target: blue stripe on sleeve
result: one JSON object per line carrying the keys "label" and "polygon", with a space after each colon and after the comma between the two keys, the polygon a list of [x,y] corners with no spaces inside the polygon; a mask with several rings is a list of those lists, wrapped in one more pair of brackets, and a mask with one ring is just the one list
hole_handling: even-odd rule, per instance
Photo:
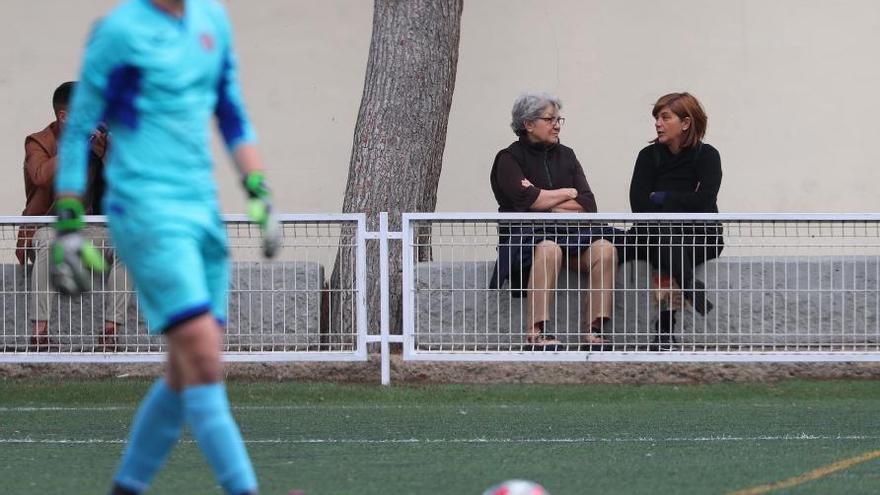
{"label": "blue stripe on sleeve", "polygon": [[219,82],[217,102],[215,110],[219,127],[227,146],[231,149],[237,141],[245,136],[245,122],[242,116],[239,108],[233,100],[230,92],[232,91],[230,76],[232,69],[230,58],[227,54],[224,58],[224,63]]}
{"label": "blue stripe on sleeve", "polygon": [[141,78],[142,74],[140,69],[131,65],[123,65],[112,70],[108,77],[108,82],[104,93],[104,97],[107,104],[103,121],[119,123],[133,130],[138,127],[138,114],[134,103],[141,89]]}

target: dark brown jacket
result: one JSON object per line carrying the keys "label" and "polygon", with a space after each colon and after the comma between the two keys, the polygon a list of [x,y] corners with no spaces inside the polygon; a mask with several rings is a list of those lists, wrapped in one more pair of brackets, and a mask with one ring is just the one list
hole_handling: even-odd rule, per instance
{"label": "dark brown jacket", "polygon": [[[22,216],[42,216],[51,214],[54,203],[54,184],[57,165],[58,143],[60,132],[60,124],[56,121],[50,124],[43,130],[28,136],[25,141],[24,179],[26,202]],[[106,137],[102,134],[96,134],[96,138],[92,141],[88,183],[93,184],[100,174],[106,149]],[[33,262],[34,254],[31,248],[31,241],[36,227],[25,225],[19,229],[16,253],[19,263],[24,264],[29,260]],[[87,193],[86,203],[87,213],[95,213],[97,207]],[[93,164],[101,166],[91,166],[94,161],[101,162]]]}

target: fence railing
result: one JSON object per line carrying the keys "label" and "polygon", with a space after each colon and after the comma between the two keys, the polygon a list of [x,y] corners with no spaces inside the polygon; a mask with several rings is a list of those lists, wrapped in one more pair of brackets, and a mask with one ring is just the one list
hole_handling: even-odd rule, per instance
{"label": "fence railing", "polygon": [[[880,361],[880,215],[713,215],[673,214],[564,215],[526,214],[452,214],[416,213],[403,216],[404,296],[404,359],[418,360],[599,361]],[[532,271],[516,256],[500,257],[504,272],[516,274],[499,288],[490,288],[498,250],[532,252],[534,244],[548,239],[561,246],[561,268],[555,285],[530,287],[516,278]],[[578,253],[602,237],[616,244],[616,256],[627,261],[615,267],[613,290],[602,292],[583,267],[578,269]],[[540,308],[528,306],[549,299],[545,333],[553,335],[560,345],[535,347],[526,338]],[[599,326],[608,345],[584,345],[591,337],[590,298],[611,308],[610,319]],[[705,286],[684,294],[667,276],[686,265]],[[705,315],[696,312],[687,295],[702,294],[713,306]],[[703,264],[693,261],[717,255]]]}
{"label": "fence railing", "polygon": [[[408,213],[403,215],[401,232],[389,231],[386,214],[378,232],[367,232],[364,214],[283,215],[283,247],[279,260],[261,260],[259,231],[242,216],[226,216],[232,265],[225,357],[232,361],[366,360],[368,342],[381,343],[382,381],[388,383],[389,343],[402,341],[405,360],[572,361],[880,361],[880,215],[700,215],[668,214],[660,215]],[[49,217],[0,217],[0,255],[6,254],[0,279],[0,362],[100,362],[155,361],[162,359],[162,339],[148,334],[127,275],[94,277],[94,290],[78,298],[59,297],[46,284],[46,260],[20,265],[15,260],[16,241],[22,226],[34,227],[34,256],[47,241]],[[379,239],[381,265],[379,287],[384,295],[391,291],[387,257],[398,240],[402,251],[403,335],[390,335],[388,296],[373,311],[381,314],[381,328],[367,332],[367,239]],[[530,270],[522,257],[542,241],[552,241],[560,247],[559,275],[552,285],[530,286],[521,279]],[[548,300],[544,332],[559,340],[554,347],[533,346],[527,339],[533,319],[529,304]],[[605,238],[620,263],[607,263],[583,264],[584,248],[600,238]],[[608,345],[585,346],[598,306],[610,308],[600,330]],[[514,278],[495,288],[490,284],[500,249],[508,254],[504,267]],[[686,266],[703,285],[685,285],[683,293],[668,276]],[[108,241],[102,217],[90,217],[90,235],[100,247]],[[44,346],[32,339],[34,327],[45,316],[51,341]],[[690,301],[699,293],[711,302],[712,308],[701,315]],[[108,345],[103,330],[109,320],[119,324],[115,337]],[[612,271],[613,288],[596,286],[605,269]],[[545,257],[539,257],[546,273],[556,273]]]}
{"label": "fence railing", "polygon": [[[277,259],[262,260],[259,230],[242,215],[225,216],[229,241],[231,268],[225,344],[226,359],[233,361],[366,360],[365,259],[365,216],[357,214],[281,215],[283,245]],[[115,263],[108,274],[93,274],[92,290],[77,298],[61,297],[49,286],[47,248],[51,238],[50,217],[0,217],[0,254],[5,260],[0,278],[0,307],[4,313],[0,326],[0,362],[74,361],[81,362],[161,361],[164,343],[161,337],[149,334],[125,268]],[[104,217],[88,217],[85,233],[101,250],[110,248]],[[31,245],[18,253],[28,264],[18,264],[14,253],[22,229],[32,236]],[[37,325],[48,326],[48,337],[34,336]]]}

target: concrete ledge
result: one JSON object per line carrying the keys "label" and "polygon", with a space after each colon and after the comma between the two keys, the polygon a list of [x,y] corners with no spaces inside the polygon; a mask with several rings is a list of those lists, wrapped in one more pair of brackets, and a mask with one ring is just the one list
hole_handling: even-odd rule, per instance
{"label": "concrete ledge", "polygon": [[[688,307],[679,313],[676,335],[681,342],[717,350],[740,350],[748,343],[748,350],[786,350],[788,346],[816,345],[837,346],[880,343],[880,290],[880,265],[875,257],[721,257],[698,268],[697,276],[706,282],[709,297],[717,307],[703,318]],[[417,265],[415,287],[415,326],[419,347],[426,349],[460,350],[503,349],[522,343],[525,324],[525,299],[513,298],[507,289],[491,290],[486,287],[494,262],[431,262]],[[652,270],[646,262],[631,262],[620,266],[616,281],[614,323],[610,333],[615,343],[642,345],[654,336],[658,307],[652,300],[649,282]],[[588,279],[564,268],[560,275],[553,315],[548,331],[566,342],[577,343],[587,324],[580,315]]]}
{"label": "concrete ledge", "polygon": [[[266,350],[305,350],[317,344],[320,338],[322,290],[324,286],[324,267],[315,262],[241,262],[232,264],[226,340],[231,351]],[[96,279],[93,291],[76,298],[61,297],[54,293],[39,296],[52,298],[49,323],[51,338],[64,349],[91,351],[96,347],[105,319],[105,300],[114,297],[122,297],[122,292],[114,293],[101,290],[101,284]],[[26,347],[33,327],[34,301],[29,272],[20,265],[0,264],[0,306],[3,312],[0,330],[0,346],[15,349]],[[119,344],[128,350],[144,352],[159,350],[162,338],[150,336],[133,293],[129,292],[125,324],[119,333]]]}
{"label": "concrete ledge", "polygon": [[324,286],[324,269],[321,264],[310,262],[263,262],[242,262],[233,264],[227,331],[227,341],[230,351],[267,350],[283,348],[289,350],[308,350],[320,343],[322,290]]}
{"label": "concrete ledge", "polygon": [[[534,362],[520,363],[484,362],[430,362],[406,361],[399,355],[390,355],[392,384],[408,383],[413,385],[470,383],[477,384],[608,384],[621,385],[728,383],[777,383],[789,380],[880,380],[880,363],[610,363],[592,362],[587,365],[574,365],[570,362],[560,363]],[[327,383],[364,383],[374,385],[379,383],[381,361],[378,353],[369,354],[367,361],[345,362],[225,363],[226,380],[258,380]],[[153,380],[163,372],[164,365],[135,363],[113,364],[79,364],[63,363],[41,364],[0,364],[0,379],[26,379],[81,380],[102,379]]]}

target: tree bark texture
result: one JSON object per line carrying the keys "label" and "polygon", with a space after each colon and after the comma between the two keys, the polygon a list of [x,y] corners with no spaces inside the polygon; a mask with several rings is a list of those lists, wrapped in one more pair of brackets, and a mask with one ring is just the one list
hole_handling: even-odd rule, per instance
{"label": "tree bark texture", "polygon": [[[373,29],[362,99],[354,134],[348,180],[343,205],[343,212],[365,212],[368,230],[378,230],[378,213],[389,211],[391,230],[400,229],[400,213],[409,211],[434,212],[456,74],[463,0],[375,0]],[[376,334],[379,327],[379,278],[378,241],[369,241],[367,260],[367,307],[376,309],[370,312],[369,331]],[[390,312],[392,328],[399,330],[401,318],[401,242],[393,241],[389,245],[391,284]],[[344,272],[352,253],[340,247],[330,286],[335,287],[352,277]],[[353,307],[350,302],[339,301],[339,308]],[[337,320],[346,328],[352,328],[347,322]]]}

